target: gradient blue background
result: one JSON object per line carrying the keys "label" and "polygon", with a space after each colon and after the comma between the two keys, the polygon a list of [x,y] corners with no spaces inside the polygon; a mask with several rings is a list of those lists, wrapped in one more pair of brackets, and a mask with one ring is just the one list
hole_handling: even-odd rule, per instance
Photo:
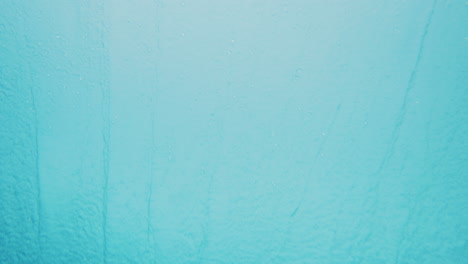
{"label": "gradient blue background", "polygon": [[468,6],[464,0],[362,0],[220,1],[142,0],[138,1],[108,0],[63,1],[59,0],[0,1],[0,263],[237,263],[361,263],[468,264]]}

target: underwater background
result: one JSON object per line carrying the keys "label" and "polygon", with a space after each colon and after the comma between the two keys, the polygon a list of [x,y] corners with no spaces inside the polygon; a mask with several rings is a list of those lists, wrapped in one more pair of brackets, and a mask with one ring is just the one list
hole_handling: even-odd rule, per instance
{"label": "underwater background", "polygon": [[461,0],[281,0],[240,0],[234,1],[184,0],[91,0],[71,1],[49,0],[0,0],[0,263],[177,263],[222,264],[261,263],[468,264],[468,4]]}

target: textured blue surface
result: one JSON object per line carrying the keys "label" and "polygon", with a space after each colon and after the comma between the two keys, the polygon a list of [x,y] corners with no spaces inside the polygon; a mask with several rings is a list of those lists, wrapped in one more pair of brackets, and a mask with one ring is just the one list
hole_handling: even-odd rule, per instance
{"label": "textured blue surface", "polygon": [[64,1],[58,0],[0,1],[0,263],[214,263],[357,263],[468,264],[468,7],[463,0],[354,0],[240,1],[100,0]]}

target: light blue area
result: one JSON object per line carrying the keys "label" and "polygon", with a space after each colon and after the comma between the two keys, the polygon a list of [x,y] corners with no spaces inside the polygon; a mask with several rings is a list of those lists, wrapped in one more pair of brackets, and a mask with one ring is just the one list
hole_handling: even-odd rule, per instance
{"label": "light blue area", "polygon": [[181,263],[222,264],[261,263],[468,264],[468,7],[463,0],[358,0],[234,1],[126,0],[40,1],[1,0],[0,5],[0,263]]}

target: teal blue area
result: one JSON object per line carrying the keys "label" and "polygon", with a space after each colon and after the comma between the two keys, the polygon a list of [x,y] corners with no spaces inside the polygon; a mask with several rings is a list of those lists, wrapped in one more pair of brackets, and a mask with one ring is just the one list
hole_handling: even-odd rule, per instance
{"label": "teal blue area", "polygon": [[2,0],[0,4],[0,263],[68,264],[77,263],[132,263],[267,264],[271,263],[376,264],[468,264],[468,7],[463,0],[361,0],[219,1],[197,0],[93,0],[71,1],[49,0]]}

